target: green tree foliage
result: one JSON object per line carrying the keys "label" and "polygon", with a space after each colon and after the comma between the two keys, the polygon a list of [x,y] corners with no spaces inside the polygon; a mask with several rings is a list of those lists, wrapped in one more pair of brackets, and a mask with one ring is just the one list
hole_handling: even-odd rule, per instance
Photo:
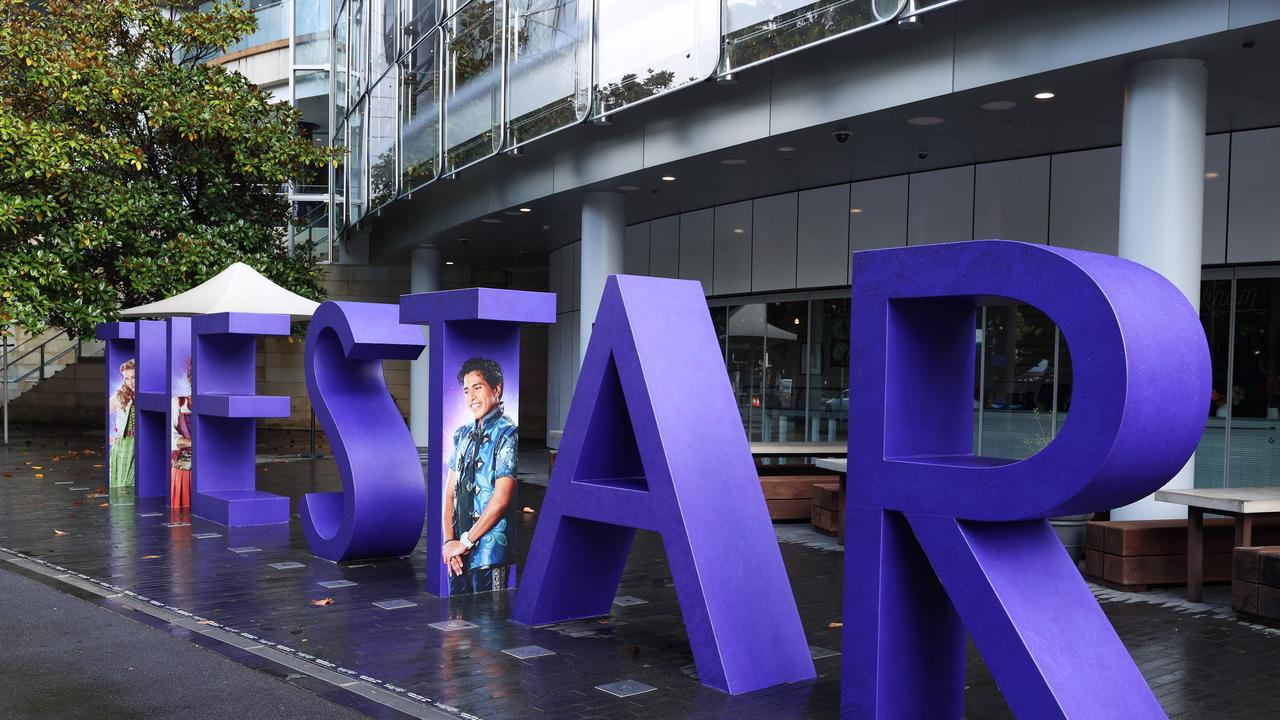
{"label": "green tree foliage", "polygon": [[306,247],[291,255],[283,237],[292,214],[280,186],[305,169],[323,167],[334,158],[328,149],[314,146],[299,128],[297,110],[274,100],[240,75],[208,61],[255,28],[255,16],[238,4],[214,4],[211,9],[166,0],[0,0],[0,326],[19,325],[33,331],[59,326],[77,335],[91,334],[96,322],[117,317],[120,308],[157,300],[200,283],[240,259],[294,292],[319,298],[319,271]]}

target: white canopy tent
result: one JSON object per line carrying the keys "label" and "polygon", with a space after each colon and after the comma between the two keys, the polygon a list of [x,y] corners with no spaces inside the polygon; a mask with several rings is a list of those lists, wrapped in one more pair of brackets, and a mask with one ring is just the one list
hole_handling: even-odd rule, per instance
{"label": "white canopy tent", "polygon": [[126,309],[120,313],[125,317],[157,318],[233,312],[289,314],[294,321],[308,321],[320,304],[284,289],[259,273],[247,264],[236,262],[217,275],[196,287],[163,300]]}

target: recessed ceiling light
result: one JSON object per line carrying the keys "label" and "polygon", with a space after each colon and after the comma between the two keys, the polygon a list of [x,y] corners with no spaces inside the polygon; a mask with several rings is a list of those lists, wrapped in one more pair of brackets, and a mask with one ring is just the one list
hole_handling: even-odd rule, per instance
{"label": "recessed ceiling light", "polygon": [[862,213],[862,209],[860,208],[851,208],[849,213],[856,214]]}
{"label": "recessed ceiling light", "polygon": [[464,238],[459,238],[458,241],[461,245],[467,245],[471,242],[469,238],[468,238],[462,237]]}
{"label": "recessed ceiling light", "polygon": [[1210,171],[1205,173],[1205,178],[1210,179],[1214,179],[1219,177],[1219,173],[1215,171]]}
{"label": "recessed ceiling light", "polygon": [[510,210],[508,211],[504,211],[503,214],[507,216],[517,216],[521,214],[518,211],[514,211]]}
{"label": "recessed ceiling light", "polygon": [[617,189],[624,192],[631,192],[639,190],[640,188],[639,186],[631,185],[620,185]]}
{"label": "recessed ceiling light", "polygon": [[783,145],[785,146],[780,146],[776,149],[780,152],[791,152],[795,150],[795,147],[789,146]]}
{"label": "recessed ceiling light", "polygon": [[526,207],[522,207],[518,209],[520,213],[531,213],[533,209]]}
{"label": "recessed ceiling light", "polygon": [[941,124],[945,122],[944,118],[935,116],[918,116],[907,119],[907,124],[915,126],[929,126]]}
{"label": "recessed ceiling light", "polygon": [[747,161],[745,159],[737,158],[728,158],[718,161],[722,164],[727,165],[741,165],[746,164]]}
{"label": "recessed ceiling light", "polygon": [[445,261],[444,265],[454,265],[454,262],[452,261]]}
{"label": "recessed ceiling light", "polygon": [[501,224],[502,220],[495,218],[482,218],[481,221],[482,223],[491,224]]}
{"label": "recessed ceiling light", "polygon": [[677,179],[673,176],[662,176],[661,179],[662,181],[671,182],[676,180]]}
{"label": "recessed ceiling light", "polygon": [[736,234],[742,234],[745,232],[744,229],[740,228],[734,228],[733,231]]}
{"label": "recessed ceiling light", "polygon": [[544,231],[546,230],[550,230],[551,228],[552,227],[548,224],[545,224],[541,226]]}
{"label": "recessed ceiling light", "polygon": [[1046,100],[1051,99],[1055,97],[1055,93],[1048,91],[1043,91],[1035,94],[1034,98],[1038,100]]}
{"label": "recessed ceiling light", "polygon": [[1001,111],[1011,109],[1016,106],[1016,102],[1007,100],[997,100],[985,103],[981,106],[983,110],[996,111]]}

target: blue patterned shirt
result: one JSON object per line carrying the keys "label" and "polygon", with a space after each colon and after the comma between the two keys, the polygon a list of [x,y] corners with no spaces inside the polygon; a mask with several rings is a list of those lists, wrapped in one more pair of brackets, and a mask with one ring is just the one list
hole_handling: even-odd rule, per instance
{"label": "blue patterned shirt", "polygon": [[[497,479],[503,477],[517,478],[517,426],[498,408],[486,415],[480,423],[466,423],[453,433],[453,452],[449,461],[449,469],[455,473],[454,502],[454,538],[459,537],[477,521],[491,500]],[[506,516],[512,511],[509,505],[506,513],[476,541],[476,545],[466,557],[469,570],[508,564],[513,557],[507,553],[512,542],[511,524]],[[466,472],[468,464],[474,467],[474,474]],[[515,505],[514,490],[510,504]]]}

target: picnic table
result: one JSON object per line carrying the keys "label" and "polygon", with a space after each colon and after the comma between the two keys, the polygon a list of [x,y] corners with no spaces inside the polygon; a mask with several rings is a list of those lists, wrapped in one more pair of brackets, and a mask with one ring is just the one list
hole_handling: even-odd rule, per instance
{"label": "picnic table", "polygon": [[1280,488],[1191,488],[1157,491],[1155,500],[1188,506],[1187,565],[1187,599],[1192,602],[1201,602],[1203,573],[1203,521],[1205,512],[1230,516],[1235,520],[1235,538],[1233,547],[1246,547],[1252,544],[1253,519],[1280,516]]}

